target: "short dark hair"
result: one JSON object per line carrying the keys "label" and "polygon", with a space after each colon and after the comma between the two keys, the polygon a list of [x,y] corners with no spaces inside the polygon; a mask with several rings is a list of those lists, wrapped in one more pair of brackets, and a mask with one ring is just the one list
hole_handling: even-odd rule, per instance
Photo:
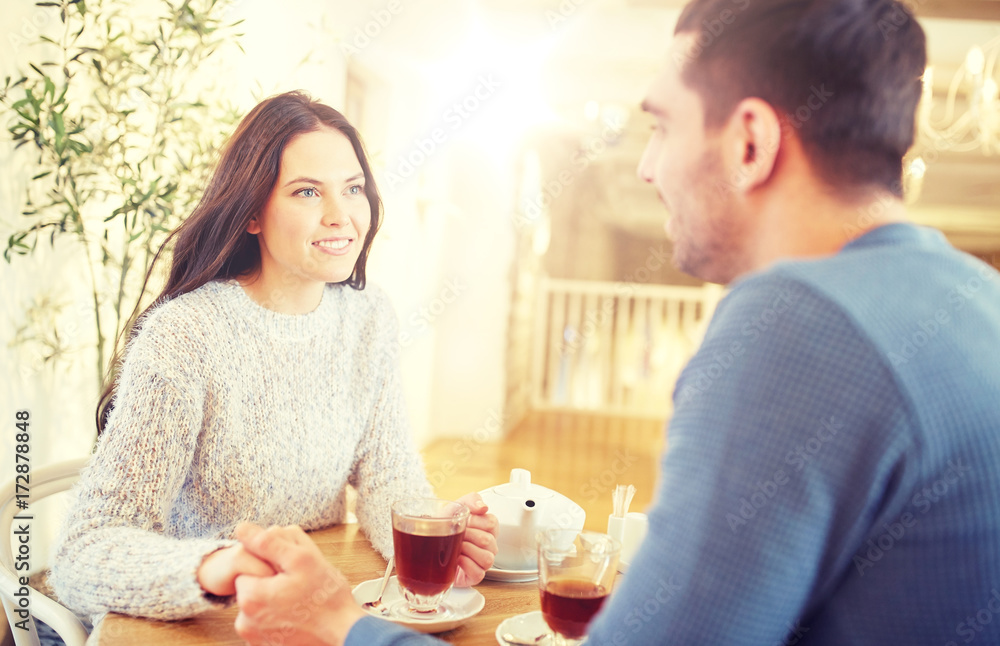
{"label": "short dark hair", "polygon": [[780,113],[785,126],[795,129],[821,179],[836,189],[878,185],[902,197],[902,159],[915,140],[915,113],[922,93],[921,79],[926,67],[925,33],[906,6],[895,0],[693,0],[682,12],[674,32],[695,34],[696,45],[681,63],[683,80],[704,99],[706,127],[720,127],[743,98],[756,97],[768,102]]}

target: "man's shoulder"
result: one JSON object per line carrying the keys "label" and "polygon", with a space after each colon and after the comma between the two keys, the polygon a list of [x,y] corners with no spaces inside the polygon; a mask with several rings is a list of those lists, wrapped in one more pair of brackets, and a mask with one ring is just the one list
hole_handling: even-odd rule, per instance
{"label": "man's shoulder", "polygon": [[879,228],[849,243],[839,252],[831,256],[817,258],[785,259],[750,280],[790,280],[806,286],[843,309],[863,318],[866,313],[906,311],[930,300],[943,301],[953,298],[956,288],[970,282],[975,286],[985,286],[993,290],[1000,290],[997,270],[981,260],[950,245],[939,231],[907,224],[895,224]]}
{"label": "man's shoulder", "polygon": [[734,284],[720,302],[710,325],[706,336],[723,333],[737,335],[756,342],[767,333],[780,330],[786,337],[789,332],[804,326],[814,329],[818,326],[843,325],[846,321],[835,315],[841,308],[840,304],[826,295],[814,282],[790,272],[779,270],[772,270],[747,277]]}
{"label": "man's shoulder", "polygon": [[818,392],[842,387],[843,383],[868,382],[878,377],[878,388],[896,388],[888,374],[888,359],[873,340],[866,321],[858,321],[844,304],[824,293],[820,285],[784,270],[771,270],[741,280],[721,301],[707,329],[703,343],[682,374],[675,387],[675,403],[681,404],[711,390],[717,396],[734,399],[738,393],[748,401],[766,401],[783,397],[806,383]]}

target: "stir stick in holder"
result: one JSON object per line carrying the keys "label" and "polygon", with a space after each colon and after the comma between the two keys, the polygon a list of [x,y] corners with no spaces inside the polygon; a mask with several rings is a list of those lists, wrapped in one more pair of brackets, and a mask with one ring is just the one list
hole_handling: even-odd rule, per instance
{"label": "stir stick in holder", "polygon": [[646,514],[628,511],[631,502],[637,489],[632,485],[617,485],[613,493],[613,511],[608,520],[608,534],[622,544],[621,557],[621,565],[628,565],[645,536],[648,529],[648,519]]}
{"label": "stir stick in holder", "polygon": [[635,489],[634,485],[617,485],[613,492],[613,510],[608,521],[608,534],[623,544],[624,535],[625,517],[632,499],[635,493]]}

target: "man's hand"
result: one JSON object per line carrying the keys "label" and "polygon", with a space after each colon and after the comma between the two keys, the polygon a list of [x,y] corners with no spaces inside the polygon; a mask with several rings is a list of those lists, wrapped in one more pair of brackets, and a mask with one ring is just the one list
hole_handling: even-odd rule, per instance
{"label": "man's hand", "polygon": [[262,528],[243,522],[236,530],[236,535],[248,552],[272,564],[277,574],[271,577],[239,576],[236,580],[236,593],[240,611],[235,623],[237,634],[252,645],[277,643],[305,645],[342,645],[353,624],[365,615],[364,610],[354,601],[349,584],[340,572],[326,561],[313,541],[298,526]]}
{"label": "man's hand", "polygon": [[467,587],[475,585],[483,580],[486,570],[492,566],[498,550],[497,540],[498,520],[494,515],[488,513],[488,508],[478,493],[474,492],[461,497],[457,500],[468,506],[471,512],[462,548],[455,587]]}
{"label": "man's hand", "polygon": [[246,551],[242,545],[235,545],[217,550],[205,556],[197,571],[197,579],[203,590],[209,593],[220,596],[228,596],[236,593],[235,580],[239,575],[246,574],[257,576],[269,576],[275,574],[274,569],[269,564]]}

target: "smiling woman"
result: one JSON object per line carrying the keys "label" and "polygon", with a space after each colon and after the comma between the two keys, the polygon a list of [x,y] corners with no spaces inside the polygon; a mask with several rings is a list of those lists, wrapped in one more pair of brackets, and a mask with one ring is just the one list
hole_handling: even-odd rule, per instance
{"label": "smiling woman", "polygon": [[372,213],[364,192],[365,176],[350,140],[337,129],[323,128],[296,136],[285,149],[276,186],[260,215],[252,217],[246,231],[257,236],[260,248],[261,264],[251,277],[241,280],[242,287],[259,303],[284,313],[297,314],[312,311],[319,302],[326,282],[338,283],[349,279],[356,265],[372,219]]}
{"label": "smiling woman", "polygon": [[[379,222],[381,203],[359,135],[340,113],[297,92],[266,99],[246,116],[222,153],[218,166],[194,214],[167,240],[176,239],[169,278],[161,297],[136,319],[117,376],[98,407],[99,443],[75,490],[76,500],[56,545],[51,583],[60,599],[78,613],[98,616],[109,611],[165,619],[187,617],[229,600],[239,575],[269,576],[275,570],[231,540],[238,522],[320,528],[343,521],[345,486],[358,489],[357,517],[373,546],[386,557],[392,552],[390,505],[400,498],[433,494],[410,436],[397,363],[396,317],[382,291],[365,285],[365,261]],[[495,520],[472,495],[463,500],[473,509],[461,557],[459,584],[477,584],[496,553]]]}

